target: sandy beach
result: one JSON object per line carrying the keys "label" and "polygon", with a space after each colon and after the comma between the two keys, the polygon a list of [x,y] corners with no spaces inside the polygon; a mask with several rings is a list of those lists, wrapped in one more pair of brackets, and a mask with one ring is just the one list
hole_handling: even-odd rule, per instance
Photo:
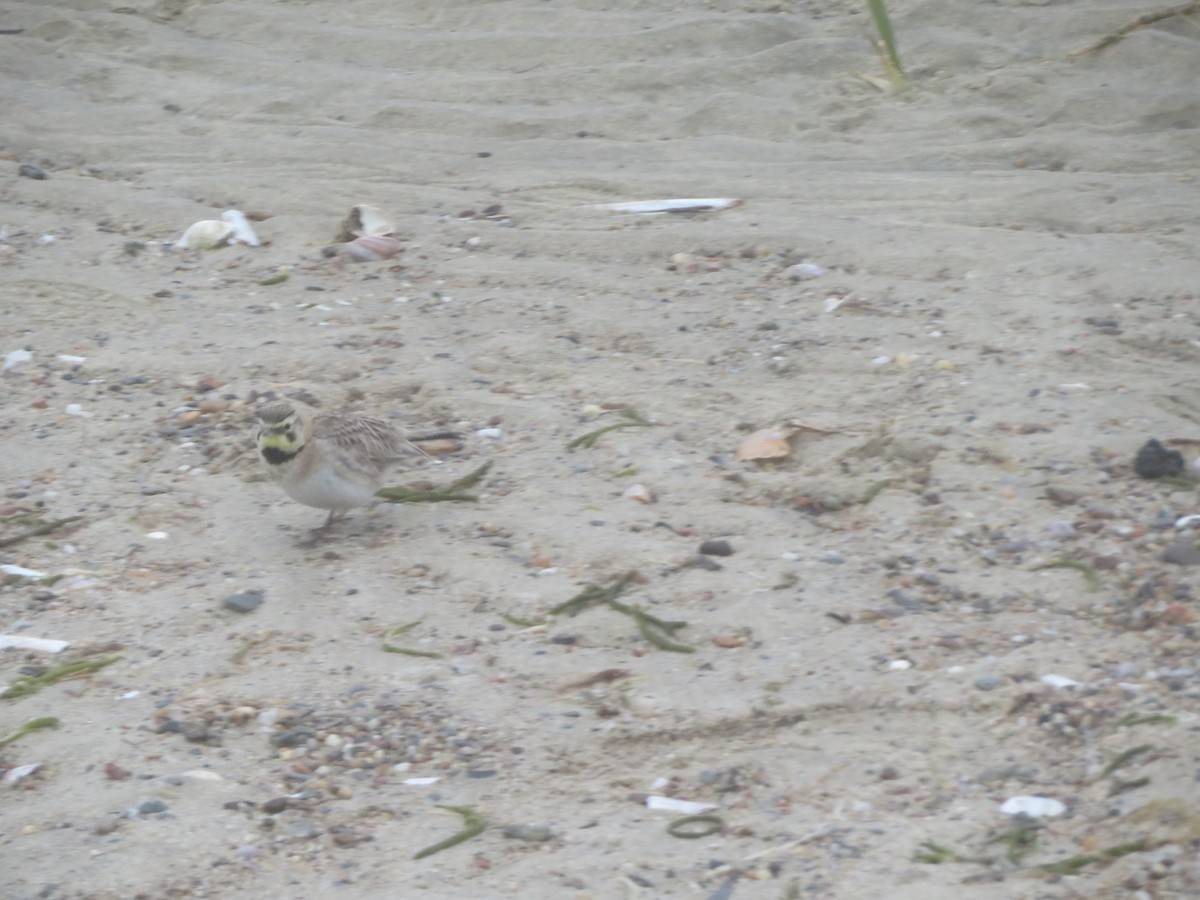
{"label": "sandy beach", "polygon": [[[1200,20],[1194,12],[1153,21],[1100,50],[1076,53],[1134,19],[1170,7],[1147,2],[893,0],[891,10],[911,90],[897,91],[884,75],[865,3],[408,0],[67,0],[0,7],[0,635],[21,639],[0,650],[0,896],[20,900],[204,898],[501,898],[777,900],[788,898],[1170,898],[1200,895],[1197,480],[1200,451]],[[354,511],[322,542],[308,541],[324,512],[297,504],[262,476],[255,454],[256,406],[274,399],[394,420],[415,436],[454,434],[391,479],[417,489],[441,489],[487,466],[467,501],[378,505]],[[390,212],[401,253],[357,263],[336,239],[348,211],[364,203]],[[180,249],[184,229],[233,208],[246,213],[262,244]],[[667,199],[739,200],[700,210],[643,214],[604,207]],[[1165,448],[1166,479],[1139,476],[1134,456],[1152,438]],[[483,831],[417,860],[416,854],[478,822]]]}

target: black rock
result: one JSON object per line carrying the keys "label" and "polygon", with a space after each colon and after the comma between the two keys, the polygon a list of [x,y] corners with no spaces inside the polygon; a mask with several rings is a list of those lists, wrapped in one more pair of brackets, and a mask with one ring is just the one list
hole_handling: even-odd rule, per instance
{"label": "black rock", "polygon": [[731,555],[735,552],[732,546],[728,541],[721,539],[711,539],[703,542],[700,546],[699,553],[708,556],[717,556],[726,557]]}
{"label": "black rock", "polygon": [[36,166],[28,164],[21,164],[18,170],[18,176],[36,180],[45,180],[47,176],[44,170]]}
{"label": "black rock", "polygon": [[1134,468],[1138,475],[1144,478],[1158,478],[1179,476],[1184,470],[1184,460],[1182,454],[1178,451],[1166,449],[1157,439],[1151,439],[1137,452],[1134,463]]}

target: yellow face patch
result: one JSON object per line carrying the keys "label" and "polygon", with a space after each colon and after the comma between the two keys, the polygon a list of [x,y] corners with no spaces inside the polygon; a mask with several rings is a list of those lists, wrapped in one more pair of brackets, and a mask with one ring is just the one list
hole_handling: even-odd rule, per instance
{"label": "yellow face patch", "polygon": [[261,429],[258,438],[258,447],[260,455],[265,462],[272,466],[278,466],[286,463],[295,458],[304,449],[304,442],[298,439],[289,422],[284,424]]}
{"label": "yellow face patch", "polygon": [[289,454],[295,453],[301,445],[292,432],[287,430],[281,431],[264,431],[260,433],[258,440],[259,449],[274,449]]}

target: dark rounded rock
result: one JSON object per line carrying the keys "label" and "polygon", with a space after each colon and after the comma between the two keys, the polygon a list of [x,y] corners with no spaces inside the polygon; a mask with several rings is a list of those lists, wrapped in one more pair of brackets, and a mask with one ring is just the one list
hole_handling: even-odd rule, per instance
{"label": "dark rounded rock", "polygon": [[1134,468],[1138,475],[1144,478],[1158,478],[1179,476],[1184,470],[1184,460],[1182,454],[1178,451],[1166,449],[1157,439],[1151,439],[1137,452],[1134,463]]}
{"label": "dark rounded rock", "polygon": [[718,556],[723,557],[733,555],[734,551],[733,547],[728,541],[721,539],[711,539],[703,542],[700,546],[699,553],[708,556]]}
{"label": "dark rounded rock", "polygon": [[294,748],[306,743],[309,739],[315,737],[315,733],[312,729],[301,728],[299,729],[279,731],[270,736],[269,743],[276,748]]}
{"label": "dark rounded rock", "polygon": [[507,826],[502,830],[505,838],[534,843],[550,840],[554,836],[553,832],[548,826],[540,824],[521,824]]}
{"label": "dark rounded rock", "polygon": [[224,608],[228,610],[240,613],[248,613],[254,611],[262,604],[264,597],[263,592],[249,592],[230,595],[221,602]]}
{"label": "dark rounded rock", "polygon": [[18,173],[20,177],[36,180],[45,180],[47,176],[44,170],[36,166],[28,164],[22,164],[19,168]]}

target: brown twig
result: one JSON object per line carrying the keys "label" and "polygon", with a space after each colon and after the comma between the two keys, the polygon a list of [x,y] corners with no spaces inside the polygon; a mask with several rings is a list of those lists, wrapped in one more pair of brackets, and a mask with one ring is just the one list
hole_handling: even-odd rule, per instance
{"label": "brown twig", "polygon": [[1070,52],[1068,57],[1079,57],[1102,49],[1118,41],[1132,31],[1159,21],[1176,16],[1188,15],[1200,8],[1200,0],[1194,0],[1181,6],[1165,10],[1143,14],[1089,45]]}
{"label": "brown twig", "polygon": [[30,538],[48,534],[63,526],[83,519],[83,516],[70,516],[65,518],[41,523],[41,524],[25,532],[12,536],[0,539],[0,548],[11,546]]}

